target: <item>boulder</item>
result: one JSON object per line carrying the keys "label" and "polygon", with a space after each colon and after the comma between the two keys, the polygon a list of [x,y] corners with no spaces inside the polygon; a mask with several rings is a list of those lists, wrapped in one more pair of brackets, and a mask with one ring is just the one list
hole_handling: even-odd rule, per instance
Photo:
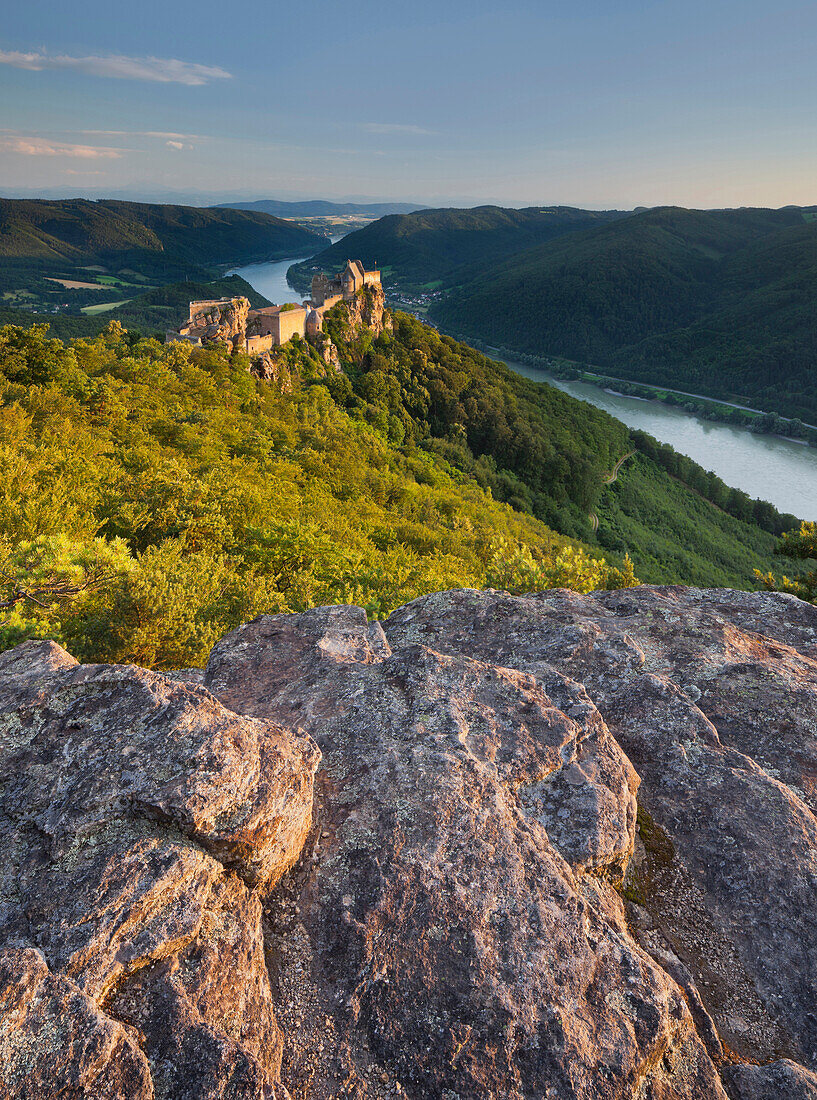
{"label": "boulder", "polygon": [[311,733],[324,754],[316,788],[315,827],[300,864],[286,879],[270,911],[271,971],[287,1041],[281,1078],[294,1094],[312,1096],[561,1097],[725,1097],[717,1072],[698,1034],[681,988],[630,936],[615,884],[620,883],[634,844],[636,775],[581,686],[553,669],[536,676],[468,658],[447,656],[415,643],[391,650],[378,624],[368,624],[361,609],[342,607],[261,618],[236,630],[214,648],[204,682],[235,711],[269,718]]}
{"label": "boulder", "polygon": [[45,1095],[176,1100],[369,1100],[437,1098],[441,1100],[810,1100],[817,1097],[817,608],[777,594],[648,587],[584,595],[559,590],[520,598],[497,592],[455,591],[417,599],[380,624],[348,605],[258,618],[216,644],[206,669],[159,675],[132,667],[82,666],[52,642],[30,642],[0,656],[0,840],[0,1093],[19,1100]]}
{"label": "boulder", "polygon": [[[275,1096],[282,1047],[264,958],[261,900],[297,858],[311,823],[312,785],[319,754],[313,742],[266,721],[231,714],[207,690],[133,667],[81,666],[52,643],[29,642],[0,657],[0,754],[4,777],[0,798],[0,837],[5,857],[0,872],[0,994],[8,1008],[2,1015],[0,1078],[10,1095],[198,1098]],[[65,1092],[36,1091],[31,1081],[64,1081]]]}
{"label": "boulder", "polygon": [[581,682],[640,776],[638,843],[624,892],[641,910],[642,943],[652,939],[672,948],[691,974],[722,1039],[742,1057],[764,1062],[784,1053],[808,1066],[817,1065],[817,1019],[813,1010],[817,981],[817,830],[815,816],[817,665],[812,657],[817,619],[817,608],[780,594],[645,587],[586,596],[557,591],[517,598],[494,592],[450,592],[423,598],[395,612],[384,628],[393,645],[423,643],[446,653],[493,659],[533,673],[551,664]]}
{"label": "boulder", "polygon": [[32,1100],[36,1097],[64,1096],[77,1097],[130,1097],[134,1100],[153,1100],[154,1093],[147,1059],[140,1047],[138,1033],[102,1012],[71,980],[51,972],[41,952],[31,947],[0,951],[0,1082],[5,1100]]}

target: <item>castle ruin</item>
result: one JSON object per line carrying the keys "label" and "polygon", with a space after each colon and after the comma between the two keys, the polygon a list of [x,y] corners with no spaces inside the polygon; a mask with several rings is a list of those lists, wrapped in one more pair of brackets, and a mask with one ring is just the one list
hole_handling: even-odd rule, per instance
{"label": "castle ruin", "polygon": [[189,302],[188,319],[176,330],[168,330],[165,338],[167,342],[175,340],[201,345],[214,342],[228,342],[234,349],[257,355],[286,343],[295,335],[313,337],[322,331],[324,313],[339,301],[350,301],[366,286],[380,286],[380,270],[366,270],[360,261],[348,260],[344,269],[331,278],[322,273],[313,277],[311,300],[299,304],[289,303],[252,309],[247,298],[241,297]]}
{"label": "castle ruin", "polygon": [[331,278],[322,273],[315,275],[312,280],[311,291],[313,304],[317,307],[327,309],[340,300],[351,300],[365,285],[381,285],[380,271],[376,269],[367,271],[360,261],[347,260],[344,270]]}

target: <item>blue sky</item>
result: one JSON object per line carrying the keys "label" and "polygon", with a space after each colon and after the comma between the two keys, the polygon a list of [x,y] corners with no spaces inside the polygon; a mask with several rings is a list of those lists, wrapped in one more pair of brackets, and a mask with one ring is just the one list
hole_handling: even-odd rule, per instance
{"label": "blue sky", "polygon": [[152,197],[173,193],[206,201],[239,197],[362,197],[454,205],[492,201],[515,205],[549,203],[625,208],[666,203],[701,206],[817,204],[817,5],[687,0],[482,3],[478,0],[405,3],[313,0],[311,6],[249,0],[235,3],[77,0],[74,4],[27,0],[6,10],[0,30],[0,192],[137,193]]}

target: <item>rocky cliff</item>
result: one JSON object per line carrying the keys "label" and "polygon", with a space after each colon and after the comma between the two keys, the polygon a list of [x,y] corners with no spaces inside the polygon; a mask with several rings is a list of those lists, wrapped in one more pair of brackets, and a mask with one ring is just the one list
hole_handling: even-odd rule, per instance
{"label": "rocky cliff", "polygon": [[0,656],[1,832],[5,856],[0,873],[0,1092],[7,1097],[267,1098],[404,1097],[611,1100],[803,1100],[817,1096],[817,609],[782,594],[643,588],[581,596],[563,590],[516,598],[495,592],[455,591],[418,599],[379,625],[353,606],[260,617],[216,645],[206,670],[161,675],[130,667],[81,666],[52,643],[30,642]]}
{"label": "rocky cliff", "polygon": [[334,308],[342,313],[344,321],[353,335],[365,328],[370,330],[375,337],[393,329],[393,322],[385,303],[385,294],[381,284],[366,286],[355,295],[353,299],[339,303]]}
{"label": "rocky cliff", "polygon": [[229,302],[221,304],[212,304],[197,314],[193,320],[193,327],[199,326],[202,342],[223,342],[231,349],[239,349],[243,348],[247,333],[247,326],[250,303],[249,299],[243,296],[232,297]]}

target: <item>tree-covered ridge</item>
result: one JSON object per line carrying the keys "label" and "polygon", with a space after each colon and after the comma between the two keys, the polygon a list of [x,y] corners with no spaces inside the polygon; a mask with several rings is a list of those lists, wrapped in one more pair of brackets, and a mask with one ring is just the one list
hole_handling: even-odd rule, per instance
{"label": "tree-covered ridge", "polygon": [[430,314],[446,328],[524,352],[559,355],[603,367],[618,377],[650,381],[766,408],[814,422],[817,417],[817,396],[812,367],[816,353],[817,227],[809,212],[795,207],[778,210],[693,211],[669,208],[648,211],[604,226],[572,234],[515,255],[493,268],[450,287],[442,300],[431,305]]}
{"label": "tree-covered ridge", "polygon": [[[750,586],[759,561],[773,562],[777,535],[797,525],[798,520],[725,485],[717,476],[644,433],[632,432],[613,417],[552,387],[523,378],[465,344],[443,335],[410,316],[396,311],[394,333],[372,341],[371,334],[344,332],[345,305],[339,305],[328,315],[327,324],[341,351],[346,372],[335,384],[336,397],[398,438],[417,439],[490,489],[496,497],[538,517],[557,530],[616,555],[632,554],[641,578],[655,583],[670,582],[741,587]],[[623,455],[635,448],[639,457],[623,465],[615,484],[606,485],[607,476]],[[598,514],[599,530],[594,535],[589,512]]]}
{"label": "tree-covered ridge", "polygon": [[322,236],[266,213],[218,208],[204,208],[107,200],[93,201],[81,199],[51,200],[0,199],[0,257],[86,263],[131,254],[161,253],[173,261],[199,265],[271,259],[320,247]]}
{"label": "tree-covered ridge", "polygon": [[[130,336],[115,324],[99,338],[66,344],[48,338],[43,328],[4,328],[0,337],[0,605],[0,641],[6,647],[33,633],[59,638],[81,656],[169,667],[199,662],[225,630],[262,611],[295,610],[318,604],[353,601],[379,616],[419,594],[439,589],[500,583],[510,588],[565,584],[587,589],[621,581],[608,568],[534,518],[495,501],[479,484],[434,453],[391,443],[368,402],[346,396],[341,408],[322,384],[325,369],[316,353],[298,340],[284,351],[301,383],[291,395],[253,377],[244,356]],[[70,602],[50,598],[54,584],[76,590]],[[94,570],[98,580],[82,587]]]}
{"label": "tree-covered ridge", "polygon": [[[734,496],[718,479],[648,438],[639,439],[608,415],[555,389],[525,379],[403,313],[379,335],[360,320],[363,312],[340,302],[325,318],[343,370],[336,374],[319,348],[297,337],[277,351],[271,382],[255,377],[245,356],[129,335],[116,321],[98,337],[64,344],[39,328],[6,327],[0,337],[0,603],[4,646],[32,633],[58,637],[79,655],[166,667],[200,662],[214,639],[255,613],[337,602],[358,602],[378,616],[422,593],[453,587],[500,587],[522,592],[560,585],[585,590],[632,581],[629,552],[643,581],[748,586],[772,567],[775,535],[788,523],[770,508]],[[635,446],[639,453],[625,462],[614,484],[607,484],[609,472]],[[598,535],[592,532],[589,512],[599,515]]]}
{"label": "tree-covered ridge", "polygon": [[[62,313],[51,315],[26,313],[18,309],[0,309],[0,325],[23,325],[27,327],[33,322],[48,324],[51,335],[64,339],[79,337],[92,338],[105,330],[112,320],[118,321],[129,330],[147,335],[164,333],[167,329],[177,327],[180,319],[187,315],[190,301],[240,296],[247,297],[254,309],[268,305],[269,301],[237,274],[201,282],[194,279],[167,284],[144,291],[104,312],[93,316]],[[0,273],[0,288],[3,279]]]}
{"label": "tree-covered ridge", "polygon": [[347,236],[310,259],[294,265],[289,274],[295,285],[305,289],[314,272],[340,270],[350,255],[358,258],[368,267],[380,267],[387,285],[396,284],[403,288],[465,277],[471,264],[475,267],[472,276],[509,256],[556,237],[625,216],[617,211],[587,211],[566,207],[533,207],[520,210],[484,206],[471,209],[442,209],[420,210],[409,214],[388,216]]}

